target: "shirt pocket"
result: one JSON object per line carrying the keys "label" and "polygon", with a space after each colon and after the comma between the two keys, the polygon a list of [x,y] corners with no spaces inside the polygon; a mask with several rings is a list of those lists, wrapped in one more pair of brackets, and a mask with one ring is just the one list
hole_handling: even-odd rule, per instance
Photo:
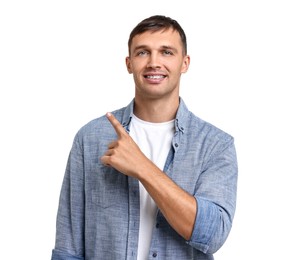
{"label": "shirt pocket", "polygon": [[91,194],[91,200],[93,204],[101,208],[105,209],[117,205],[121,202],[122,191],[126,177],[126,176],[118,172],[111,168],[107,167],[104,172],[101,172],[96,179],[96,183],[93,187]]}

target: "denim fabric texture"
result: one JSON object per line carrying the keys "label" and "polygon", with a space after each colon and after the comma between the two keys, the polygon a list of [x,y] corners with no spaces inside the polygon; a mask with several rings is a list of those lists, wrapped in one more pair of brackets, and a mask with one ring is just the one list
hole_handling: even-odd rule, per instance
{"label": "denim fabric texture", "polygon": [[[56,227],[56,240],[55,247],[52,252],[52,260],[120,260],[124,259],[136,260],[139,222],[139,189],[138,180],[128,177],[101,163],[100,158],[105,152],[109,143],[117,138],[115,131],[105,116],[90,121],[79,130],[74,139],[70,153],[61,190]],[[175,121],[175,132],[172,142],[172,147],[168,155],[164,170],[167,175],[184,190],[191,194],[196,198],[198,210],[191,239],[187,241],[178,234],[168,223],[160,211],[158,210],[150,248],[149,259],[170,259],[187,260],[192,259],[207,260],[214,259],[213,255],[224,243],[227,238],[231,228],[236,206],[237,181],[238,173],[236,154],[233,137],[209,123],[199,118],[189,111],[181,97]],[[134,104],[133,99],[128,106],[112,112],[128,132]]]}

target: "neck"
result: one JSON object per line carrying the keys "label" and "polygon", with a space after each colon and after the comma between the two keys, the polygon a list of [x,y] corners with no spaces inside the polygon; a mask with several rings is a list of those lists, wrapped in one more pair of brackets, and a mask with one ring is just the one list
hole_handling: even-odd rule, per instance
{"label": "neck", "polygon": [[135,98],[134,109],[134,114],[139,118],[145,121],[156,123],[166,122],[175,119],[177,111],[179,104],[179,98],[166,102],[158,100],[143,100]]}

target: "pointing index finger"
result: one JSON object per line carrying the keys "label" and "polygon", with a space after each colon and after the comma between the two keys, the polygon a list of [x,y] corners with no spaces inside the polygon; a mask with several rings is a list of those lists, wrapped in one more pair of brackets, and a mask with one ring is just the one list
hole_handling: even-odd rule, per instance
{"label": "pointing index finger", "polygon": [[106,112],[106,115],[109,121],[114,128],[118,136],[119,137],[127,134],[126,131],[119,121],[118,121],[112,113],[108,112],[107,114]]}

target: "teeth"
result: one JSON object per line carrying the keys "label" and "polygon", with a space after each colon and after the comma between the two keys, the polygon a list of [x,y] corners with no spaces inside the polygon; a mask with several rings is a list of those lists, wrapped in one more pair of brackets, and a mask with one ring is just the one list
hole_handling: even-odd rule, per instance
{"label": "teeth", "polygon": [[159,79],[165,77],[161,75],[149,75],[151,76],[146,76],[147,78],[154,79]]}

